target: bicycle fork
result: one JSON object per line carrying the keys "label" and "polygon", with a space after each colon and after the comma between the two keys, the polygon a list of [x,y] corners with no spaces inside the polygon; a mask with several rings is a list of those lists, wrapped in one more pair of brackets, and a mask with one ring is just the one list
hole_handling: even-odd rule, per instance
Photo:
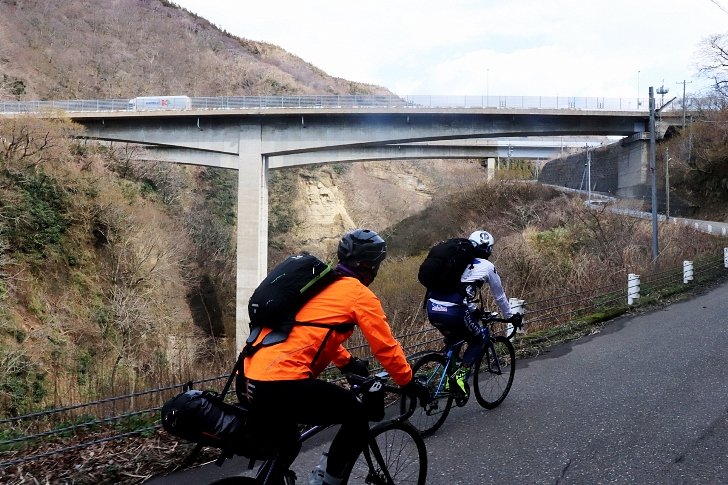
{"label": "bicycle fork", "polygon": [[[369,470],[366,480],[366,484],[381,485],[394,485],[393,480],[385,463],[380,449],[376,442],[375,437],[370,433],[368,445],[364,450],[364,454]],[[374,456],[374,461],[372,458],[372,453]]]}

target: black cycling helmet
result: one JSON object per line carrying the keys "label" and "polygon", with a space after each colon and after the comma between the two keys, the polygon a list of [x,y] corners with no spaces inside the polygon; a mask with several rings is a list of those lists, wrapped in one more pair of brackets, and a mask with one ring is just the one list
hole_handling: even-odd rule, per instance
{"label": "black cycling helmet", "polygon": [[376,232],[366,229],[357,229],[346,234],[339,242],[337,253],[340,264],[356,274],[361,282],[367,286],[373,281],[377,274],[380,263],[386,258],[386,243]]}

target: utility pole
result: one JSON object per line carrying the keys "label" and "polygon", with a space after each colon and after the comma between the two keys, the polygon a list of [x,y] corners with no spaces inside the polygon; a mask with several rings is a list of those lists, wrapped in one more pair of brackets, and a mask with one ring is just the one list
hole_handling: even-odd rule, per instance
{"label": "utility pole", "polygon": [[637,77],[637,109],[639,110],[640,105],[641,107],[640,94],[640,81],[639,83],[640,76],[640,72],[642,72],[638,70]]}
{"label": "utility pole", "polygon": [[686,125],[686,84],[688,83],[692,83],[692,81],[688,82],[684,80],[681,82],[677,81],[677,84],[683,84],[683,100],[682,105],[683,109],[682,120],[682,129],[684,129]]}
{"label": "utility pole", "polygon": [[653,263],[656,264],[658,257],[658,238],[657,215],[656,186],[655,159],[655,106],[654,89],[651,85],[649,89],[650,128],[650,166],[651,178],[652,200],[652,233],[653,231],[652,243]]}
{"label": "utility pole", "polygon": [[669,149],[670,148],[666,147],[665,163],[665,167],[666,175],[665,173],[666,197],[666,210],[665,212],[666,218],[669,222],[669,200],[670,196],[669,173],[669,160],[670,162],[669,153]]}
{"label": "utility pole", "polygon": [[588,144],[584,147],[586,148],[587,168],[587,192],[588,196],[587,205],[589,208],[591,205],[591,154],[589,150],[589,146]]}
{"label": "utility pole", "polygon": [[665,88],[664,85],[664,80],[663,78],[663,83],[661,87],[656,90],[657,94],[661,94],[661,106],[659,110],[660,121],[661,119],[662,109],[664,106],[664,94],[666,94],[669,92],[669,88]]}

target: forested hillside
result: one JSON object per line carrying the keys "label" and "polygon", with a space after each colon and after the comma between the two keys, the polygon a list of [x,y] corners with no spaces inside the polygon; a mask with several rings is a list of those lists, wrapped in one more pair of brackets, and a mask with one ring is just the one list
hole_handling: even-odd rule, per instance
{"label": "forested hillside", "polygon": [[[237,172],[227,170],[149,162],[138,146],[81,141],[82,130],[65,119],[47,121],[30,116],[0,120],[0,415],[15,415],[226,371],[234,350],[235,292],[235,237]],[[131,98],[137,96],[167,94],[196,96],[310,94],[388,94],[385,88],[335,78],[276,46],[232,36],[170,2],[151,0],[73,1],[0,0],[0,100]],[[273,171],[270,186],[270,264],[303,248],[326,256],[339,235],[359,224],[381,229],[426,207],[433,198],[472,185],[483,172],[478,162],[404,162],[388,164],[346,165]]]}
{"label": "forested hillside", "polygon": [[127,98],[157,95],[219,96],[304,94],[390,94],[384,88],[331,77],[312,65],[272,44],[247,40],[220,30],[207,21],[167,1],[139,0],[85,1],[81,0],[0,0],[0,100],[91,99]]}

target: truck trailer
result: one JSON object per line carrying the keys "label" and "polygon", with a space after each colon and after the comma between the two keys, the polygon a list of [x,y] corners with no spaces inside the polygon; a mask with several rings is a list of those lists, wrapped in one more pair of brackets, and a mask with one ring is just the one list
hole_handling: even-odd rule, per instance
{"label": "truck trailer", "polygon": [[144,110],[166,110],[187,109],[191,109],[191,99],[187,96],[150,96],[148,97],[137,97],[129,101],[129,110],[137,111]]}

